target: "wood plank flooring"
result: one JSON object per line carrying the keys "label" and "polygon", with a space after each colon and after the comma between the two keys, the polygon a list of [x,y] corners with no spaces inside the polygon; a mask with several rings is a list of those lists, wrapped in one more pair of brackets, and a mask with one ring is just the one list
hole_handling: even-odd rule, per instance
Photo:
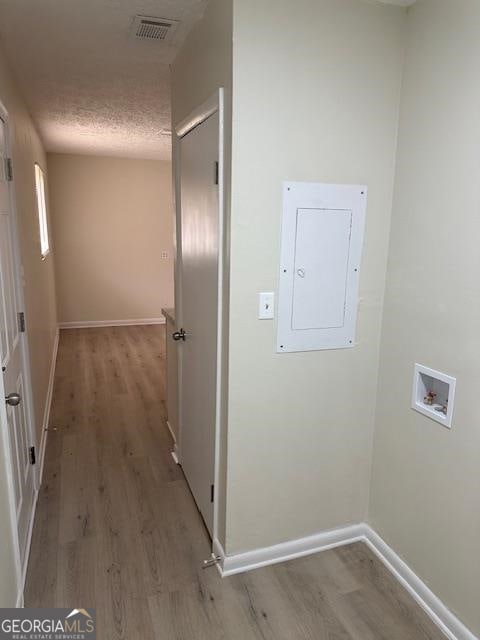
{"label": "wood plank flooring", "polygon": [[160,326],[69,330],[61,332],[50,427],[58,429],[49,433],[43,484],[39,496],[25,594],[27,607],[96,607],[98,640],[440,640],[444,637],[366,546],[360,543],[221,580],[216,569],[202,570],[201,563],[210,553],[209,539],[180,469],[169,455],[172,443],[165,424],[164,331]]}

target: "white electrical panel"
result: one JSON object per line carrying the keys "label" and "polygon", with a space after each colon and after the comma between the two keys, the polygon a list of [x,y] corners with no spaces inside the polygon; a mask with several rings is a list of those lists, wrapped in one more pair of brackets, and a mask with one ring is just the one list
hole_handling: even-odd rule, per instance
{"label": "white electrical panel", "polygon": [[354,347],[358,300],[358,290],[366,211],[367,187],[359,185],[335,185],[312,183],[285,182],[279,286],[277,352],[290,352]]}

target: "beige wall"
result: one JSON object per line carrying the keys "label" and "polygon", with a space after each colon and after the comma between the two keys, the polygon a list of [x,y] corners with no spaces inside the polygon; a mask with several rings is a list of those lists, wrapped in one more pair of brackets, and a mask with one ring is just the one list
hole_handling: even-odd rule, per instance
{"label": "beige wall", "polygon": [[[460,618],[479,634],[480,562],[476,546],[480,535],[478,455],[480,436],[474,402],[479,381],[477,329],[480,317],[477,292],[479,219],[478,144],[480,124],[477,74],[479,6],[471,0],[419,0],[411,10],[359,0],[302,0],[298,2],[234,0],[233,31],[233,153],[232,157],[228,457],[227,473],[226,520],[222,540],[228,554],[269,545],[366,518]],[[286,179],[369,184],[369,194],[357,342],[355,350],[275,355],[275,323],[256,321],[258,291],[276,289],[279,255],[282,181]],[[174,123],[209,96],[220,82],[229,82],[230,33],[219,29],[228,23],[226,4],[212,0],[205,22],[199,24],[173,67]],[[409,409],[413,364],[415,360],[458,377],[454,430],[450,432]],[[390,234],[400,103],[401,116],[393,227]],[[388,285],[384,296],[389,237]],[[408,47],[405,75],[403,71],[405,41]]]}
{"label": "beige wall", "polygon": [[225,231],[224,246],[224,293],[223,324],[226,329],[223,342],[223,358],[221,375],[223,382],[220,443],[220,474],[222,478],[219,499],[219,526],[218,535],[220,542],[225,543],[226,458],[227,442],[226,428],[228,392],[227,380],[228,352],[229,297],[230,211],[231,150],[232,58],[232,0],[210,0],[203,19],[195,25],[172,66],[172,124],[173,128],[210,97],[222,86],[225,90],[225,212],[224,227]]}
{"label": "beige wall", "polygon": [[[270,545],[338,526],[365,520],[368,502],[380,329],[391,209],[406,10],[355,0],[265,0],[238,0],[234,5],[232,210],[231,219],[231,296],[227,535],[226,547],[229,553]],[[361,285],[357,345],[355,349],[279,355],[275,353],[275,323],[257,320],[257,292],[277,289],[283,180],[368,184],[369,196]]]}
{"label": "beige wall", "polygon": [[[480,85],[478,80],[480,4],[472,0],[421,0],[409,11],[407,52],[400,126],[399,150],[382,341],[370,518],[372,525],[430,587],[478,636],[480,632],[480,556],[477,548],[480,538],[480,410],[477,399],[480,386],[479,351],[480,304],[479,289],[480,259],[479,243],[480,233]],[[457,392],[452,432],[410,409],[410,395],[415,361],[457,377]]]}
{"label": "beige wall", "polygon": [[[170,163],[157,161],[74,155],[48,154],[48,170],[55,256],[59,322],[126,320],[161,317],[161,308],[173,305],[173,223]],[[168,259],[162,259],[161,251],[168,252]]]}
{"label": "beige wall", "polygon": [[[48,382],[56,330],[56,316],[53,259],[52,253],[43,262],[41,258],[34,180],[34,163],[38,162],[45,169],[46,162],[41,143],[15,84],[3,54],[0,49],[0,100],[8,111],[15,181],[14,185],[19,225],[21,255],[24,277],[25,308],[28,327],[28,338],[32,376],[37,447],[40,445]],[[0,606],[13,606],[17,596],[12,549],[11,526],[7,509],[7,496],[4,473],[5,469],[3,462],[0,483],[0,538],[2,542],[0,556]],[[6,454],[2,450],[1,458]]]}
{"label": "beige wall", "polygon": [[194,26],[172,66],[172,122],[174,126],[183,120],[195,109],[212,96],[217,89],[222,86],[226,89],[227,115],[226,121],[229,121],[231,98],[232,72],[232,0],[210,0],[203,19]]}

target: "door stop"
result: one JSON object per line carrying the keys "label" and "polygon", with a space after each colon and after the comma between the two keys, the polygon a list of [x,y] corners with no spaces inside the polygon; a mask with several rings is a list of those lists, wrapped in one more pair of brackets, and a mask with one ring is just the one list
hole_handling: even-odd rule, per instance
{"label": "door stop", "polygon": [[218,565],[221,561],[221,557],[216,555],[212,553],[211,558],[203,561],[202,567],[203,569],[210,568],[210,567]]}

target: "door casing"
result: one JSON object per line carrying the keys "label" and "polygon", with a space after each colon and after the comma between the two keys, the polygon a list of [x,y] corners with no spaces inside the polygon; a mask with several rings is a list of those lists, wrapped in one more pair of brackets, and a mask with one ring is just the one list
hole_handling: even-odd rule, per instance
{"label": "door casing", "polygon": [[[224,377],[222,373],[224,332],[223,311],[225,302],[224,289],[224,260],[225,208],[225,94],[223,88],[219,88],[208,100],[191,112],[189,116],[176,125],[173,132],[173,153],[174,163],[173,180],[175,203],[175,240],[176,244],[175,259],[175,311],[177,319],[182,320],[181,297],[182,278],[181,233],[181,199],[180,180],[181,174],[180,151],[180,142],[183,137],[218,111],[219,120],[218,153],[219,162],[218,175],[218,271],[217,336],[217,368],[215,414],[214,494],[213,533],[212,543],[215,549],[218,543],[219,527],[219,502],[221,477],[220,470],[220,449],[221,427],[222,399],[224,391]],[[178,450],[180,464],[182,453],[182,393],[181,384],[182,374],[180,357],[178,370],[179,398],[179,437]]]}

